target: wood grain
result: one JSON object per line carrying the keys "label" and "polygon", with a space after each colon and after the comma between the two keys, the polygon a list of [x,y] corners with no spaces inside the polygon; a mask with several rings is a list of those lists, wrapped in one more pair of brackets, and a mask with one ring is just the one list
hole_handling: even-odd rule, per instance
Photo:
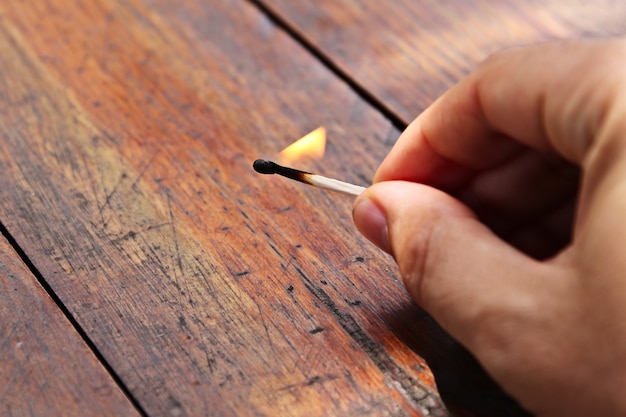
{"label": "wood grain", "polygon": [[136,410],[50,297],[40,285],[8,243],[0,233],[0,291],[2,295],[0,305],[0,364],[0,414],[7,416],[103,416],[139,416]]}
{"label": "wood grain", "polygon": [[503,48],[550,40],[577,37],[613,36],[626,34],[626,2],[613,0],[587,1],[534,0],[530,1],[500,0],[449,1],[429,0],[412,1],[394,0],[383,2],[372,0],[323,0],[314,2],[293,0],[258,0],[259,4],[274,15],[321,55],[325,57],[342,73],[374,98],[381,106],[403,123],[408,123],[442,93],[457,82],[490,54]]}
{"label": "wood grain", "polygon": [[[140,414],[153,416],[360,415],[450,415],[441,402],[425,358],[438,377],[439,389],[456,416],[524,415],[522,411],[488,379],[472,358],[411,302],[398,279],[394,264],[357,234],[351,222],[350,199],[272,177],[259,176],[250,168],[253,159],[272,156],[298,137],[323,124],[329,133],[328,153],[322,161],[302,163],[299,168],[364,185],[399,134],[392,119],[405,123],[487,54],[502,46],[564,36],[617,33],[623,30],[622,2],[599,4],[543,2],[434,1],[394,2],[394,7],[373,2],[267,2],[266,7],[289,24],[289,34],[250,2],[239,0],[93,0],[44,0],[36,2],[0,2],[0,219],[78,325],[137,401]],[[57,369],[55,377],[75,386],[73,370]],[[294,34],[308,40],[318,57],[293,39]],[[339,77],[320,60],[320,54],[343,74]],[[376,109],[355,91],[355,87],[383,109]]]}
{"label": "wood grain", "polygon": [[402,333],[419,335],[420,321],[402,322],[416,312],[389,262],[357,235],[350,220],[350,199],[253,173],[250,164],[258,156],[271,156],[290,142],[321,124],[329,130],[329,150],[324,161],[304,168],[357,183],[367,183],[377,162],[398,134],[388,121],[257,10],[246,2],[76,1],[49,0],[37,2],[4,2],[0,4],[0,139],[0,215],[4,224],[78,323],[127,386],[148,416],[340,415],[446,415],[423,360],[402,339]]}

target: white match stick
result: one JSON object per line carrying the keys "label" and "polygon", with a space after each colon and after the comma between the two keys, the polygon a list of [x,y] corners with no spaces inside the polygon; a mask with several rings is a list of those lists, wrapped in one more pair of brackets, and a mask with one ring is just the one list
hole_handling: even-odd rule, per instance
{"label": "white match stick", "polygon": [[364,187],[334,179],[315,174],[308,174],[304,182],[317,187],[341,193],[348,195],[357,196],[361,194],[366,188]]}
{"label": "white match stick", "polygon": [[317,187],[353,196],[359,196],[366,188],[364,187],[330,178],[315,174],[310,173],[279,165],[271,161],[259,159],[253,163],[253,168],[258,172],[264,174],[276,174]]}

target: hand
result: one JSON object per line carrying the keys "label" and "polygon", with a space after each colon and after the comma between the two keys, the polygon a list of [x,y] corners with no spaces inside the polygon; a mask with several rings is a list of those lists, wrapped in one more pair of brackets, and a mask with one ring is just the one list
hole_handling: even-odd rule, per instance
{"label": "hand", "polygon": [[395,257],[407,289],[418,304],[473,353],[495,380],[528,410],[538,416],[626,415],[626,255],[626,40],[599,40],[550,43],[498,53],[479,66],[478,70],[442,96],[408,127],[377,171],[374,183],[354,204],[354,221],[361,233]]}

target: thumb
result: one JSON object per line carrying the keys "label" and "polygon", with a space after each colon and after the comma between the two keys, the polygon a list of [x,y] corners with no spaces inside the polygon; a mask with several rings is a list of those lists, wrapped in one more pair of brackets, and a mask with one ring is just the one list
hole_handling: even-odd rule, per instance
{"label": "thumb", "polygon": [[452,335],[471,350],[485,348],[485,341],[493,347],[494,340],[479,340],[480,336],[507,338],[505,334],[493,335],[494,327],[498,332],[504,318],[527,312],[534,291],[531,287],[540,283],[536,278],[544,273],[542,264],[528,257],[501,240],[477,219],[471,210],[448,194],[424,185],[401,181],[388,181],[374,184],[355,201],[353,211],[354,222],[361,233],[382,249],[392,254],[399,267],[405,286],[416,302],[427,311]]}

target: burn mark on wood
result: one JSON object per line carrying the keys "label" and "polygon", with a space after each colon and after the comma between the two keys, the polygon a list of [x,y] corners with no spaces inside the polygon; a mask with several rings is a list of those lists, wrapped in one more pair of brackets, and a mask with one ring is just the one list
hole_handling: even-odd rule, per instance
{"label": "burn mark on wood", "polygon": [[248,222],[244,222],[244,224],[249,231],[253,234],[257,233],[256,232]]}
{"label": "burn mark on wood", "polygon": [[269,243],[268,244],[273,251],[281,258],[284,258],[282,254],[273,244]]}
{"label": "burn mark on wood", "polygon": [[323,383],[323,382],[337,379],[340,377],[330,374],[332,375],[327,375],[323,376],[317,375],[308,379],[305,385],[310,386],[317,383]]}
{"label": "burn mark on wood", "polygon": [[339,378],[339,376],[332,374],[326,375],[316,375],[307,379],[305,382],[297,384],[292,384],[284,386],[278,389],[278,391],[285,391],[302,388],[303,387],[308,387],[317,384],[322,384],[325,382],[335,380]]}

